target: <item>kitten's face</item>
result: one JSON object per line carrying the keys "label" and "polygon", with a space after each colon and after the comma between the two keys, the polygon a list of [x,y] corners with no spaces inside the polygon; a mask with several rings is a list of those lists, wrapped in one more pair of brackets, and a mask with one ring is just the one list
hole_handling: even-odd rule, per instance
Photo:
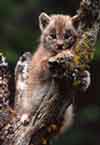
{"label": "kitten's face", "polygon": [[78,34],[73,24],[73,21],[71,17],[70,16],[58,15],[54,15],[50,17],[47,14],[43,13],[42,13],[39,18],[40,18],[40,26],[42,33],[41,38],[41,42],[43,46],[49,50],[56,52],[58,52],[65,49],[72,49],[72,47],[76,41],[76,39],[78,36]]}

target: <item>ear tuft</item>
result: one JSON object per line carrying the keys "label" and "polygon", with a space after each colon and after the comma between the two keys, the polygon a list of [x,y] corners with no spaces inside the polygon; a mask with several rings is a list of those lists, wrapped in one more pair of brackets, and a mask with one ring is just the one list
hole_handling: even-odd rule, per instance
{"label": "ear tuft", "polygon": [[39,17],[39,23],[41,31],[43,31],[48,24],[49,24],[50,18],[46,13],[42,12]]}

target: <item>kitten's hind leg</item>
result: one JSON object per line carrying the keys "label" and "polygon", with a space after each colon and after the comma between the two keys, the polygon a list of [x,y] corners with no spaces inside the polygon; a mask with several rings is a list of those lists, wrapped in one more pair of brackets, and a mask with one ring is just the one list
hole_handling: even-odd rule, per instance
{"label": "kitten's hind leg", "polygon": [[25,93],[25,91],[27,87],[27,83],[26,83],[27,81],[29,69],[28,69],[30,65],[32,58],[32,54],[29,52],[27,52],[25,53],[21,56],[17,62],[17,64],[15,70],[15,75],[16,89],[15,104],[15,108],[17,113],[20,114],[21,110],[22,101]]}

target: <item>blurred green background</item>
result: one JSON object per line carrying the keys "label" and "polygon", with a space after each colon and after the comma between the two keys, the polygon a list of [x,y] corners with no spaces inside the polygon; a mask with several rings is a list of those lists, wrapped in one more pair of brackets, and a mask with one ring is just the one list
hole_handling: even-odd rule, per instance
{"label": "blurred green background", "polygon": [[[26,51],[30,51],[34,52],[36,48],[39,41],[40,31],[38,25],[38,16],[39,16],[41,12],[45,12],[49,14],[56,13],[62,14],[67,14],[74,15],[79,6],[79,4],[80,0],[0,0],[0,52],[4,52],[8,60],[12,66],[14,66],[19,57],[22,53]],[[100,145],[100,138],[99,140],[100,132],[100,90],[99,92],[100,84],[100,41],[98,36],[98,39],[96,47],[96,54],[94,59],[91,65],[91,72],[92,80],[91,85],[89,89],[86,94],[85,96],[85,94],[80,98],[79,99],[79,109],[78,114],[76,117],[75,125],[71,128],[67,130],[65,134],[57,138],[54,142],[55,145]]]}

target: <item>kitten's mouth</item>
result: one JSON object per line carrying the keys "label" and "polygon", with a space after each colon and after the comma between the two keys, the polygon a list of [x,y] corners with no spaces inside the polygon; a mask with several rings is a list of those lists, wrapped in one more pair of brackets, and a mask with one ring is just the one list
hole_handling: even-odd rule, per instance
{"label": "kitten's mouth", "polygon": [[70,49],[68,50],[72,49],[72,46],[73,48],[75,44],[75,40],[73,43],[69,43],[64,46],[60,47],[58,47],[56,48],[56,52],[62,52],[60,51],[65,50]]}
{"label": "kitten's mouth", "polygon": [[59,45],[52,49],[54,53],[57,53],[55,54],[59,53],[64,50],[71,50],[74,46],[75,48],[76,40],[75,38],[71,39],[70,39],[62,45]]}

